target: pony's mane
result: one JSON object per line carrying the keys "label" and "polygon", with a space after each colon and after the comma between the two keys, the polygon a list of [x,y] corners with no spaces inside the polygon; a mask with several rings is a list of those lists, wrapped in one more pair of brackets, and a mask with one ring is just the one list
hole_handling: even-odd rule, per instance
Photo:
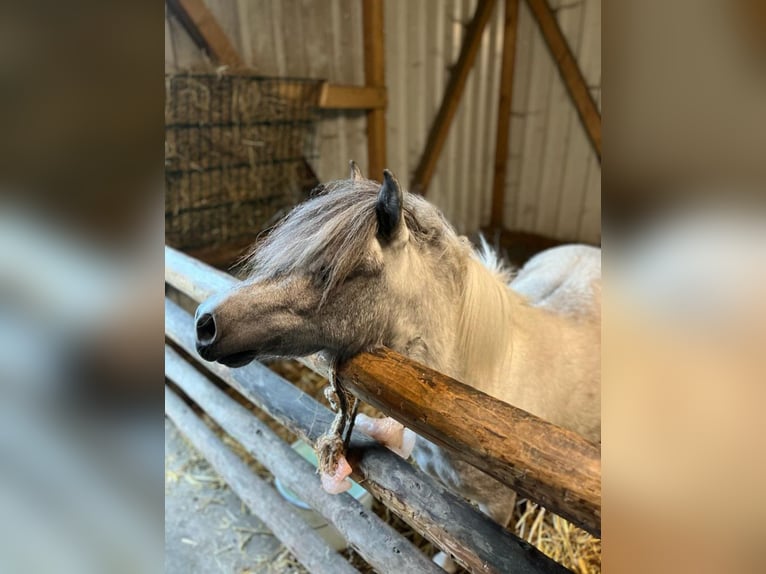
{"label": "pony's mane", "polygon": [[[372,180],[346,179],[328,183],[314,196],[291,211],[243,260],[242,271],[249,279],[258,280],[272,278],[298,272],[307,272],[323,279],[325,296],[369,258],[371,242],[377,233],[377,219],[375,210],[380,184]],[[410,234],[410,240],[422,243],[431,242],[446,235],[456,237],[455,232],[436,209],[425,209],[430,206],[423,198],[404,192],[403,216]]]}
{"label": "pony's mane", "polygon": [[483,234],[479,234],[479,245],[474,252],[476,257],[482,264],[486,268],[490,271],[501,281],[506,285],[510,284],[516,274],[516,270],[508,266],[494,249],[487,242]]}

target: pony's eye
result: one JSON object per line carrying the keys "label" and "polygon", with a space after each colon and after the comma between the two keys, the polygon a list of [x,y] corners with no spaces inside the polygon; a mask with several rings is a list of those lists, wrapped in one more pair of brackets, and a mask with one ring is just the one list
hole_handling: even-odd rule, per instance
{"label": "pony's eye", "polygon": [[316,276],[317,281],[324,285],[328,283],[330,279],[330,270],[329,266],[323,266],[318,269]]}

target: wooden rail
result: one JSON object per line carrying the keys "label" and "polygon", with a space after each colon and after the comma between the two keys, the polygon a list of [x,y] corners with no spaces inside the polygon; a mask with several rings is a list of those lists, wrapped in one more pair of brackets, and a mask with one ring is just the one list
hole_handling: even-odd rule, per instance
{"label": "wooden rail", "polygon": [[165,411],[181,432],[213,467],[243,502],[251,509],[310,572],[329,574],[353,574],[359,572],[329,546],[325,540],[301,518],[297,511],[263,480],[253,473],[239,457],[228,449],[212,430],[205,425],[180,398],[165,387]]}
{"label": "wooden rail", "polygon": [[304,101],[308,96],[313,98],[313,105],[321,109],[370,110],[384,110],[387,104],[387,93],[384,86],[364,86],[340,84],[336,84],[325,81],[320,84],[319,89],[315,89],[312,84],[297,84],[285,83],[277,88],[277,93],[283,98]]}
{"label": "wooden rail", "polygon": [[[523,573],[563,573],[567,570],[474,509],[470,504],[393,453],[362,434],[355,431],[348,455],[354,469],[354,478],[417,531],[473,572],[492,573],[518,572]],[[237,391],[281,424],[309,443],[314,444],[330,425],[334,415],[331,411],[258,362],[236,369],[230,369],[217,363],[200,362],[203,367]],[[192,357],[196,357],[193,318],[172,301],[166,300],[165,316],[167,337]],[[213,277],[208,285],[217,281]]]}
{"label": "wooden rail", "polygon": [[[409,427],[511,487],[524,496],[539,503],[595,535],[600,537],[600,448],[572,432],[558,427],[386,349],[371,353],[362,353],[339,367],[335,376],[351,391]],[[170,248],[166,248],[166,281],[197,301],[235,285],[235,280]],[[193,329],[189,325],[189,337],[193,337]],[[322,372],[323,365],[314,364]]]}
{"label": "wooden rail", "polygon": [[485,471],[524,496],[560,515],[595,535],[600,536],[600,449],[573,432],[563,429],[404,357],[388,349],[383,349],[361,354],[337,369],[336,376],[344,386],[357,396],[433,442],[448,449],[458,457]]}
{"label": "wooden rail", "polygon": [[380,571],[439,573],[440,569],[411,543],[373,513],[368,511],[349,494],[329,495],[322,489],[313,467],[280,438],[263,422],[217,387],[175,351],[166,345],[165,354],[165,376],[172,381],[226,431],[288,488],[309,504],[338,529],[344,537],[370,565]]}
{"label": "wooden rail", "polygon": [[334,84],[326,82],[320,88],[317,106],[322,109],[351,109],[384,110],[387,104],[387,93],[385,87],[375,86],[361,86]]}

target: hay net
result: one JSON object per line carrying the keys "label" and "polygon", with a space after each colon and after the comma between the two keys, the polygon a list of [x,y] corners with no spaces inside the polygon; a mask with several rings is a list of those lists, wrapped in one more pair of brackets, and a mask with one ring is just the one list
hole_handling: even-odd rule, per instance
{"label": "hay net", "polygon": [[165,195],[166,243],[182,249],[214,248],[226,245],[245,244],[254,240],[259,231],[267,227],[303,198],[317,182],[308,160],[316,157],[315,140],[317,114],[315,104],[320,82],[315,80],[258,77],[251,74],[166,74],[165,83]]}

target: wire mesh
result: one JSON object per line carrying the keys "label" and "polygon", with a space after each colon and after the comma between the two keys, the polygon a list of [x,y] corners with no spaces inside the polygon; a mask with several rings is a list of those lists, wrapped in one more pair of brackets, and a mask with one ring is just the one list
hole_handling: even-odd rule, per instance
{"label": "wire mesh", "polygon": [[314,80],[227,74],[185,74],[166,74],[165,89],[165,199],[166,243],[182,249],[214,248],[251,241],[292,206],[304,198],[317,182],[308,161],[316,156],[316,98],[321,83]]}

